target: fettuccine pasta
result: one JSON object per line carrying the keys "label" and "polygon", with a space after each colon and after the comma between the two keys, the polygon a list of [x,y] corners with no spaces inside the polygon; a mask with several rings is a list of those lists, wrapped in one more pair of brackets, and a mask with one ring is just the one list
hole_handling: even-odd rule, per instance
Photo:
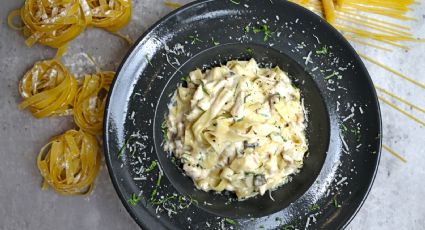
{"label": "fettuccine pasta", "polygon": [[235,192],[239,199],[249,198],[257,194],[263,194],[268,190],[272,190],[289,181],[290,175],[298,172],[303,164],[303,159],[308,147],[305,134],[304,111],[299,89],[293,86],[288,76],[278,67],[272,68],[259,68],[254,58],[249,61],[230,61],[224,66],[212,68],[203,73],[198,69],[190,73],[187,79],[187,87],[178,87],[166,121],[163,127],[166,141],[164,146],[166,151],[171,151],[182,162],[185,173],[192,178],[197,188],[206,191],[212,190],[219,192],[226,190]]}
{"label": "fettuccine pasta", "polygon": [[80,195],[90,193],[93,188],[95,179],[99,171],[100,165],[100,149],[95,137],[82,131],[70,130],[63,134],[52,139],[49,143],[42,147],[37,158],[37,165],[43,178],[43,190],[50,186],[59,193],[65,195]]}
{"label": "fettuccine pasta", "polygon": [[108,71],[104,72],[100,72],[96,74],[90,75],[86,75],[83,84],[78,91],[74,104],[74,120],[77,125],[83,130],[92,134],[100,134],[102,130],[103,120],[103,115],[108,91],[111,83],[116,72]]}
{"label": "fettuccine pasta", "polygon": [[114,32],[127,25],[131,15],[131,0],[26,0],[23,7],[19,10],[12,11],[8,17],[8,25],[16,30],[21,28],[13,24],[13,18],[19,14],[24,24],[23,33],[27,38],[26,45],[31,46],[38,42],[38,43],[55,48],[59,48],[66,45],[70,41],[76,37],[88,26],[96,26]]}
{"label": "fettuccine pasta", "polygon": [[131,12],[131,4],[130,0],[114,0],[110,1],[102,0],[87,0],[91,10],[92,16],[92,23],[95,27],[104,28],[110,31],[115,32],[123,27],[128,24],[130,18]]}
{"label": "fettuccine pasta", "polygon": [[20,109],[30,108],[29,109],[34,117],[39,118],[56,115],[68,115],[72,111],[72,107],[77,89],[77,83],[75,79],[66,68],[58,60],[54,59],[52,60],[47,60],[36,62],[32,68],[25,74],[19,85],[19,91],[24,101],[19,106]]}

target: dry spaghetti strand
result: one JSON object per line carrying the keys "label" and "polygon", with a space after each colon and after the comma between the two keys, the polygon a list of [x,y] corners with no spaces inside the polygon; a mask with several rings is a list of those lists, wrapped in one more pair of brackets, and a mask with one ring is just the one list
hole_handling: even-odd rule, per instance
{"label": "dry spaghetti strand", "polygon": [[83,130],[89,133],[94,134],[100,134],[102,130],[103,120],[103,116],[108,90],[116,72],[108,71],[104,72],[100,72],[96,74],[90,75],[86,75],[84,81],[83,86],[78,90],[76,98],[74,104],[74,120],[77,125]]}
{"label": "dry spaghetti strand", "polygon": [[70,130],[63,134],[54,138],[47,144],[41,148],[37,158],[37,165],[43,178],[43,183],[42,188],[46,190],[49,185],[57,192],[63,195],[82,195],[90,193],[93,188],[95,179],[99,171],[100,165],[100,149],[95,137],[82,131]]}
{"label": "dry spaghetti strand", "polygon": [[378,96],[379,100],[380,100],[386,104],[390,106],[394,109],[398,111],[411,119],[416,122],[422,125],[423,126],[425,126],[425,122],[417,118],[411,114],[405,111],[399,107],[382,97]]}
{"label": "dry spaghetti strand", "polygon": [[402,161],[402,162],[407,163],[407,161],[404,157],[397,153],[393,150],[387,146],[385,145],[383,145],[383,148],[390,153]]}
{"label": "dry spaghetti strand", "polygon": [[24,101],[19,106],[20,109],[30,108],[29,109],[34,117],[39,118],[56,115],[66,115],[71,112],[72,106],[77,89],[77,83],[75,79],[65,67],[57,60],[53,59],[54,60],[46,60],[35,63],[33,67],[25,74],[19,85],[19,91]]}

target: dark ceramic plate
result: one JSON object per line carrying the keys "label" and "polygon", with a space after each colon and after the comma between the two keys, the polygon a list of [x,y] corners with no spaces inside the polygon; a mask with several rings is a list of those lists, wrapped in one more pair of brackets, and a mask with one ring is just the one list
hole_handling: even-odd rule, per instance
{"label": "dark ceramic plate", "polygon": [[[275,0],[239,1],[205,0],[194,2],[171,13],[148,30],[136,43],[123,62],[111,89],[105,114],[104,141],[106,162],[114,185],[125,207],[139,225],[145,229],[262,229],[305,229],[335,229],[344,227],[353,217],[365,199],[373,182],[379,161],[381,145],[381,124],[379,108],[373,85],[366,69],[358,56],[349,44],[337,31],[316,15],[290,2]],[[183,175],[177,164],[162,148],[161,124],[166,114],[170,96],[185,75],[195,68],[207,69],[233,59],[247,60],[252,57],[263,65],[279,66],[288,73],[301,92],[308,112],[308,128],[309,154],[301,172],[293,177],[291,182],[264,196],[259,196],[240,202],[234,200],[234,195],[209,193],[196,190],[190,178]],[[154,167],[154,162],[158,162],[159,167]]]}

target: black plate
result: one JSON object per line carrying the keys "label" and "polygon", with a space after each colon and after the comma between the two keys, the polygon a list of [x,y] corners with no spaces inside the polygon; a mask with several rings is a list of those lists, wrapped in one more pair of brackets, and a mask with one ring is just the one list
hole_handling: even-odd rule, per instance
{"label": "black plate", "polygon": [[[216,228],[271,229],[288,228],[334,229],[344,227],[359,209],[372,185],[379,161],[381,145],[381,124],[379,108],[373,85],[366,69],[358,56],[346,40],[334,29],[319,17],[297,5],[286,1],[242,0],[237,4],[222,0],[206,0],[194,2],[168,15],[144,33],[131,50],[123,62],[111,89],[105,114],[104,141],[106,162],[114,185],[124,205],[139,225],[147,229],[197,229]],[[170,96],[180,82],[180,78],[196,68],[204,69],[219,65],[233,59],[247,60],[252,57],[263,65],[278,66],[289,73],[290,77],[301,91],[307,111],[309,153],[302,170],[292,181],[267,195],[255,197],[242,202],[234,201],[234,195],[209,193],[196,190],[191,179],[183,175],[162,148],[161,124],[166,114]],[[253,32],[253,26],[258,28],[263,25],[269,26],[271,34],[266,40],[264,32]],[[149,200],[153,193],[156,200],[176,195],[164,204],[156,205]],[[155,159],[161,167],[144,173],[142,168],[148,168]],[[140,195],[141,201],[131,206],[128,201],[133,194]],[[160,173],[162,179],[156,187]],[[128,139],[128,145],[122,148]]]}

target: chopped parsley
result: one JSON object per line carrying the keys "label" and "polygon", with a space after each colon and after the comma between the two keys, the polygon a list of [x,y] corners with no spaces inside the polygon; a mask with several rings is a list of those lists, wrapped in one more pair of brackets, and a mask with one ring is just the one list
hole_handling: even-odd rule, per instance
{"label": "chopped parsley", "polygon": [[230,0],[231,3],[239,5],[237,4],[240,4],[240,0]]}
{"label": "chopped parsley", "polygon": [[191,40],[191,44],[194,44],[198,42],[202,42],[202,40],[198,38],[198,35],[195,36],[191,35],[189,37]]}
{"label": "chopped parsley", "polygon": [[246,47],[246,52],[251,55],[253,54],[254,50],[252,48],[248,47],[247,49]]}
{"label": "chopped parsley", "polygon": [[295,226],[293,225],[285,225],[285,226],[280,229],[283,230],[288,230],[295,229]]}
{"label": "chopped parsley", "polygon": [[328,49],[326,45],[324,46],[319,50],[316,50],[316,54],[321,54],[325,55],[328,54]]}
{"label": "chopped parsley", "polygon": [[319,210],[320,208],[321,207],[317,204],[314,204],[312,205],[308,208],[309,212],[314,212]]}
{"label": "chopped parsley", "polygon": [[170,195],[172,196],[168,196],[166,197],[152,202],[153,205],[158,205],[163,204],[171,200],[173,200],[177,198],[177,196],[175,195]]}
{"label": "chopped parsley", "polygon": [[207,94],[208,95],[210,95],[205,86],[205,83],[202,81],[200,81],[200,82],[203,92]]}
{"label": "chopped parsley", "polygon": [[168,132],[168,129],[166,120],[164,120],[161,125],[161,129],[163,136],[163,138],[164,140],[168,140],[168,134],[167,136]]}
{"label": "chopped parsley", "polygon": [[157,182],[156,180],[156,185],[154,189],[151,194],[150,199],[151,202],[155,202],[156,200],[155,201],[155,197],[157,194],[158,188],[160,185],[160,184],[162,177],[160,173],[158,176]]}
{"label": "chopped parsley", "polygon": [[153,63],[152,65],[150,58],[149,60],[148,55],[145,55],[145,59],[146,59],[149,65],[153,67]]}
{"label": "chopped parsley", "polygon": [[228,218],[225,218],[225,220],[228,224],[235,225],[236,223],[236,221],[232,219]]}
{"label": "chopped parsley", "polygon": [[263,41],[267,41],[272,35],[275,32],[270,31],[270,29],[268,25],[264,24],[259,27],[255,27],[253,28],[253,32],[256,33],[263,32],[264,34],[264,36]]}
{"label": "chopped parsley", "polygon": [[157,161],[155,160],[153,161],[152,161],[150,165],[145,171],[147,173],[148,173],[154,170],[157,166]]}
{"label": "chopped parsley", "polygon": [[345,133],[346,131],[347,133],[348,129],[342,122],[340,126],[342,127],[342,128]]}
{"label": "chopped parsley", "polygon": [[123,145],[120,149],[117,157],[119,158],[122,157],[123,154],[125,149],[129,142],[133,137],[134,136],[131,136],[128,138],[127,139]]}
{"label": "chopped parsley", "polygon": [[336,208],[340,208],[342,206],[338,203],[337,199],[337,195],[336,194],[333,198],[333,203]]}
{"label": "chopped parsley", "polygon": [[245,32],[248,33],[250,32],[250,29],[249,24],[245,26],[244,29]]}
{"label": "chopped parsley", "polygon": [[211,39],[212,43],[216,46],[220,44],[217,40],[216,42],[215,40],[212,36]]}
{"label": "chopped parsley", "polygon": [[179,79],[188,83],[192,82],[191,81],[190,77],[188,76],[184,76]]}
{"label": "chopped parsley", "polygon": [[141,200],[141,198],[135,194],[132,194],[130,198],[127,200],[130,205],[136,206]]}

